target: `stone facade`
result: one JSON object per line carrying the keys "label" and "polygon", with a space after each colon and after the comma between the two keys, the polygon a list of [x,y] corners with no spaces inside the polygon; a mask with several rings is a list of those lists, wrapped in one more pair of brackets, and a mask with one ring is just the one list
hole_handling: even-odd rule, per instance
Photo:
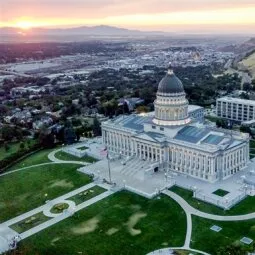
{"label": "stone facade", "polygon": [[[159,90],[155,102],[155,116],[140,116],[136,115],[122,116],[116,118],[102,123],[102,134],[103,142],[107,148],[109,153],[113,155],[120,155],[126,158],[136,157],[151,162],[157,169],[176,172],[211,182],[225,179],[243,169],[247,164],[249,160],[249,136],[243,133],[227,130],[208,127],[195,120],[190,119],[188,113],[188,102],[185,97],[185,91],[180,91],[171,93],[171,88],[166,92],[166,87],[163,95]],[[171,87],[173,78],[167,85]]]}

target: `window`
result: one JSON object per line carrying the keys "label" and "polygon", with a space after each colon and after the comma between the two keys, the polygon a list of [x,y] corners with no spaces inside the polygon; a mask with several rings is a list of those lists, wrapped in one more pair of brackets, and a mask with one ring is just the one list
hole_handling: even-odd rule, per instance
{"label": "window", "polygon": [[152,129],[156,129],[156,126],[152,125]]}
{"label": "window", "polygon": [[162,127],[160,127],[160,131],[164,131],[164,128]]}

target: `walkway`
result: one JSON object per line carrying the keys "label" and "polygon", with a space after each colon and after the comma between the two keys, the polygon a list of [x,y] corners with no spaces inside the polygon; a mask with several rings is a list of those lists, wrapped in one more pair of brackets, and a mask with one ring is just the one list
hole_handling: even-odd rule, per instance
{"label": "walkway", "polygon": [[[113,194],[119,190],[117,189],[113,189],[110,185],[104,184],[99,184],[94,182],[83,186],[66,194],[54,199],[43,205],[28,212],[18,216],[5,222],[0,225],[0,254],[7,251],[9,248],[9,243],[12,238],[19,235],[23,239],[24,239],[39,232],[71,216],[75,213],[103,199]],[[11,229],[11,226],[28,218],[42,211],[47,217],[52,217],[47,221],[20,234],[15,231]],[[74,201],[69,201],[68,199],[84,191],[92,188],[97,185],[100,186],[106,190],[106,191],[78,205],[76,205]],[[59,203],[65,203],[69,204],[69,208],[62,213],[58,214],[54,214],[50,213],[50,210],[54,205]]]}
{"label": "walkway", "polygon": [[175,200],[184,210],[187,213],[204,218],[219,221],[240,221],[254,219],[255,217],[255,213],[245,214],[246,215],[227,216],[223,216],[206,213],[198,210],[187,203],[183,198],[171,191],[167,190],[166,189],[163,193]]}
{"label": "walkway", "polygon": [[90,163],[82,161],[71,161],[61,160],[57,158],[56,158],[55,154],[58,152],[62,151],[62,149],[58,149],[56,150],[55,150],[49,153],[48,155],[48,159],[53,162],[56,163],[63,163],[78,164],[86,166],[90,164]]}
{"label": "walkway", "polygon": [[[10,236],[14,236],[18,234],[9,227],[14,224],[15,224],[40,212],[44,212],[48,216],[53,218],[31,229],[20,234],[22,240],[71,216],[76,212],[85,208],[115,193],[118,189],[113,190],[109,185],[103,184],[91,183],[66,194],[50,201],[50,202],[12,219],[0,224],[0,254],[4,249],[6,250],[7,235]],[[116,162],[111,162],[112,167],[113,179],[119,187],[123,187],[123,186],[133,192],[149,197],[158,193],[159,190],[163,190],[162,193],[168,196],[179,204],[186,214],[187,222],[187,228],[184,246],[173,248],[171,247],[154,251],[148,254],[150,255],[163,254],[161,255],[168,254],[172,250],[187,250],[206,255],[210,255],[208,253],[192,249],[190,247],[192,232],[192,215],[212,220],[221,221],[240,221],[254,219],[255,217],[255,212],[246,215],[224,216],[211,214],[200,211],[188,204],[183,198],[166,188],[168,184],[163,177],[159,175],[149,176],[141,175],[141,172],[138,173],[134,170],[135,166],[128,172],[124,171],[128,166],[118,166]],[[83,166],[78,170],[85,173],[98,173],[98,177],[108,179],[108,169],[106,160],[101,160],[95,164],[91,164],[81,161],[69,161],[61,160],[55,157],[56,153],[63,149],[58,149],[49,153],[48,157],[51,162],[44,163],[14,170],[0,175],[0,177],[5,175],[24,170],[34,167],[52,164],[77,164]],[[95,186],[96,185],[101,186],[107,190],[99,195],[92,198],[78,205],[67,199]],[[48,214],[51,207],[55,204],[60,202],[70,204],[69,208],[59,215]]]}
{"label": "walkway", "polygon": [[154,251],[147,254],[148,255],[169,255],[174,254],[173,251],[176,250],[187,250],[191,252],[194,252],[205,255],[211,255],[205,252],[189,248],[181,247],[168,247],[170,248],[165,248]]}

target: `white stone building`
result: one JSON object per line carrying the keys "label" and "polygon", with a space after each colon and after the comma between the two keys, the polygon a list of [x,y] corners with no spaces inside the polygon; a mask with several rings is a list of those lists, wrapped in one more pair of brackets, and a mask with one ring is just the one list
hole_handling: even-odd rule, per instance
{"label": "white stone building", "polygon": [[225,179],[243,169],[247,164],[249,160],[249,136],[243,133],[227,130],[208,127],[200,123],[196,119],[189,117],[188,104],[181,81],[176,77],[171,68],[169,68],[168,72],[159,84],[157,95],[155,102],[155,116],[148,115],[144,116],[133,115],[125,116],[121,116],[102,123],[102,134],[103,142],[111,155],[121,155],[127,158],[137,157],[142,160],[151,161],[155,172],[162,169],[166,171],[173,171],[211,182]]}
{"label": "white stone building", "polygon": [[239,122],[248,121],[255,119],[255,101],[253,100],[248,100],[236,98],[227,97],[223,97],[218,99],[217,98],[216,107],[216,113],[218,117],[224,118],[235,121]]}

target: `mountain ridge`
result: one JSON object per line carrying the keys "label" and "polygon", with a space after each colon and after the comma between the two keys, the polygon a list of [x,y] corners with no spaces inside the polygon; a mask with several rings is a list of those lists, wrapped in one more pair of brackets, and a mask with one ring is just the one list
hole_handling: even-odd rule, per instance
{"label": "mountain ridge", "polygon": [[57,35],[62,35],[66,34],[71,35],[71,34],[80,35],[138,35],[142,33],[143,34],[165,34],[164,32],[158,31],[147,31],[135,30],[123,28],[112,26],[103,25],[99,25],[97,26],[83,26],[68,28],[34,28],[27,29],[27,30],[19,28],[13,27],[4,27],[0,28],[0,33],[3,34],[7,34],[11,35],[12,34],[14,35],[20,33],[34,34]]}

